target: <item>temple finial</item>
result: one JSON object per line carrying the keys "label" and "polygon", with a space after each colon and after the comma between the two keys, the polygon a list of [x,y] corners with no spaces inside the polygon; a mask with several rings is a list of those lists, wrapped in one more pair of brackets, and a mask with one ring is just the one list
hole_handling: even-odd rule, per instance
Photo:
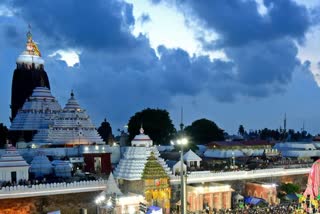
{"label": "temple finial", "polygon": [[71,97],[73,98],[74,97],[74,93],[72,88],[71,93]]}
{"label": "temple finial", "polygon": [[144,134],[143,123],[141,123],[140,134]]}
{"label": "temple finial", "polygon": [[31,30],[31,26],[32,25],[28,24],[28,29],[29,29],[27,33],[27,37],[28,41],[31,40],[32,42],[32,35]]}

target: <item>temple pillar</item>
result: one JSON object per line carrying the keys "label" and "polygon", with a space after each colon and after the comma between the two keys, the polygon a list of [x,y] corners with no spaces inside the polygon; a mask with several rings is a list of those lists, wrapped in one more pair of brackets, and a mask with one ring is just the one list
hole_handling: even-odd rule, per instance
{"label": "temple pillar", "polygon": [[203,194],[200,194],[199,197],[199,206],[200,210],[203,210]]}
{"label": "temple pillar", "polygon": [[219,206],[216,208],[221,209],[223,205],[223,196],[221,192],[219,192],[218,195]]}
{"label": "temple pillar", "polygon": [[209,206],[211,210],[213,207],[213,193],[208,193],[209,195]]}

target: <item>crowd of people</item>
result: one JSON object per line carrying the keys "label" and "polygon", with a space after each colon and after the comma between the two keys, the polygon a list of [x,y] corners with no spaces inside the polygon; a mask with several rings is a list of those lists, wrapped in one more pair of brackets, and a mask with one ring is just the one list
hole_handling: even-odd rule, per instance
{"label": "crowd of people", "polygon": [[[256,206],[246,206],[243,208],[228,209],[224,209],[216,210],[217,209],[209,210],[204,210],[199,213],[204,214],[264,214],[268,213],[273,214],[304,214],[308,213],[304,210],[299,208],[299,204],[296,202],[291,202],[291,203],[275,205],[270,205],[262,207]],[[307,212],[310,213],[318,213],[315,211],[310,211],[312,212]]]}

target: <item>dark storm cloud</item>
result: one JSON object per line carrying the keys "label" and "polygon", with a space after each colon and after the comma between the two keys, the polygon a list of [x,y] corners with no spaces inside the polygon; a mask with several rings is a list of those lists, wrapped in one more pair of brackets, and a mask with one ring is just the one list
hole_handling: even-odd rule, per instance
{"label": "dark storm cloud", "polygon": [[128,48],[137,46],[136,41],[131,35],[130,29],[134,24],[134,18],[132,12],[133,6],[129,4],[120,1],[112,0],[107,1],[95,0],[88,2],[73,0],[63,1],[65,0],[57,0],[53,1],[49,0],[20,1],[12,0],[11,7],[17,9],[15,14],[32,23],[33,28],[38,28],[48,37],[54,40],[57,45],[64,46],[70,46],[97,49],[104,49],[115,50]]}
{"label": "dark storm cloud", "polygon": [[[228,1],[210,0],[206,1],[188,0],[179,0],[174,3],[171,0],[165,2],[173,4],[179,9],[183,11],[187,23],[196,20],[197,24],[202,25],[204,29],[218,33],[218,39],[214,41],[207,41],[204,37],[202,31],[195,35],[199,40],[205,49],[210,50],[222,49],[226,55],[229,61],[223,63],[228,66],[229,72],[221,72],[226,69],[220,68],[214,69],[207,65],[209,77],[212,77],[211,82],[207,86],[212,94],[221,101],[231,101],[235,100],[237,96],[266,97],[274,93],[282,93],[286,88],[287,84],[291,81],[293,72],[297,67],[302,66],[297,56],[298,51],[295,41],[302,42],[312,22],[308,10],[304,7],[291,0],[265,0],[263,3],[266,8],[266,14],[261,15],[258,10],[258,6],[255,0],[237,1]],[[162,1],[157,1],[156,5]]]}
{"label": "dark storm cloud", "polygon": [[[308,12],[304,6],[298,5],[295,1],[289,0],[264,0],[264,5],[267,9],[267,15],[261,15],[258,11],[258,6],[255,0],[238,0],[234,1],[206,0],[201,1],[195,0],[178,0],[176,1],[167,1],[169,4],[175,2],[177,7],[184,11],[186,15],[186,19],[197,19],[199,23],[203,25],[204,28],[211,29],[218,33],[220,37],[218,41],[216,41],[215,46],[222,47],[243,45],[253,41],[265,41],[287,36],[300,40],[302,40],[310,24],[310,20]],[[160,1],[156,1],[158,4]]]}

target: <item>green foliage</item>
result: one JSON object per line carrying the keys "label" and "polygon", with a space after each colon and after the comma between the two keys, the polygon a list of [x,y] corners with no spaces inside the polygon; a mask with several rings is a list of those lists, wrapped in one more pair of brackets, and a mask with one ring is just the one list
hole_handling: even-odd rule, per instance
{"label": "green foliage", "polygon": [[217,141],[224,140],[224,134],[223,130],[218,127],[214,122],[207,119],[200,119],[195,121],[191,124],[192,125],[185,128],[185,133],[186,131],[187,135],[191,137],[193,143],[198,144],[206,144],[212,141]]}
{"label": "green foliage", "polygon": [[238,131],[238,132],[242,137],[245,133],[245,130],[243,125],[240,125]]}
{"label": "green foliage", "polygon": [[0,123],[0,148],[3,148],[6,143],[6,142],[8,138],[8,128],[2,123]]}
{"label": "green foliage", "polygon": [[104,120],[101,124],[97,131],[98,131],[98,132],[104,141],[104,142],[108,143],[108,141],[109,137],[112,135],[112,129],[109,122],[108,123],[106,119],[104,119]]}
{"label": "green foliage", "polygon": [[128,123],[129,140],[131,141],[139,132],[142,124],[145,133],[154,141],[154,144],[168,145],[176,132],[173,124],[170,118],[169,114],[166,110],[158,109],[152,109],[148,108],[136,113],[131,117]]}
{"label": "green foliage", "polygon": [[280,191],[287,194],[298,193],[300,191],[300,187],[297,185],[290,183],[282,183],[279,188]]}

